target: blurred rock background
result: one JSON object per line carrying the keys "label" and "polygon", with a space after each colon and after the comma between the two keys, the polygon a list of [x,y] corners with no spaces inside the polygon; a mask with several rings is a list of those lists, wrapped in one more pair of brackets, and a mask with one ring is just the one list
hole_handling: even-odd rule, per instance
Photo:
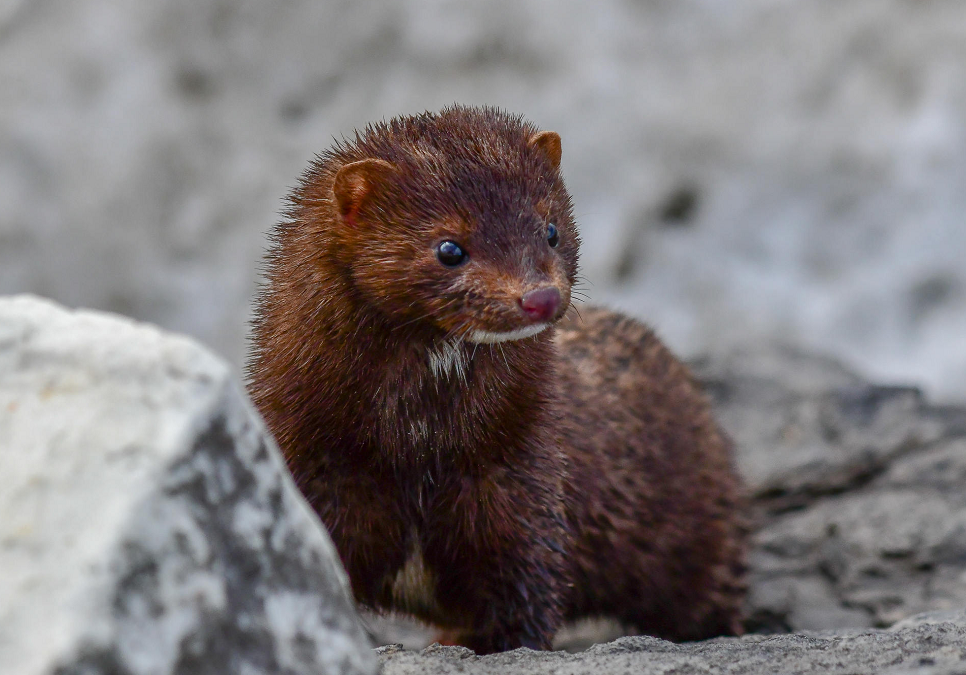
{"label": "blurred rock background", "polygon": [[966,399],[966,3],[956,0],[621,0],[494,0],[484,3],[426,0],[392,3],[353,0],[258,2],[251,0],[34,0],[0,0],[0,293],[32,291],[66,303],[116,311],[195,335],[241,366],[244,360],[247,313],[266,232],[276,220],[283,196],[313,154],[368,121],[459,102],[500,105],[564,136],[564,169],[586,241],[583,260],[591,297],[648,319],[675,349],[687,356],[777,340],[836,355],[875,380],[922,383],[933,399]]}

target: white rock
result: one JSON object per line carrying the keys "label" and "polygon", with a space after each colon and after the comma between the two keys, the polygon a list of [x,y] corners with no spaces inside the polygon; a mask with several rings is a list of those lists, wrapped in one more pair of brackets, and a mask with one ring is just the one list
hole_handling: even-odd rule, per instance
{"label": "white rock", "polygon": [[329,538],[295,488],[274,445],[225,364],[192,341],[123,318],[87,311],[70,312],[44,300],[22,296],[0,300],[0,672],[28,675],[47,673],[132,673],[157,675],[174,672],[315,673],[371,673],[376,664],[347,592],[347,582]]}

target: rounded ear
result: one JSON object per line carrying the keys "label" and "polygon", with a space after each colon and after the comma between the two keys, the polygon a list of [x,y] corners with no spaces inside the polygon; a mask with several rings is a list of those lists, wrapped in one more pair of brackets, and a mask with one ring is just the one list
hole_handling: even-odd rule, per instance
{"label": "rounded ear", "polygon": [[556,132],[548,131],[541,131],[531,137],[528,143],[528,148],[535,149],[544,155],[550,162],[554,169],[559,169],[562,153],[560,136]]}
{"label": "rounded ear", "polygon": [[343,165],[336,174],[333,186],[333,193],[341,215],[345,218],[353,216],[371,193],[374,187],[389,178],[395,171],[395,167],[388,162],[378,159],[366,159]]}

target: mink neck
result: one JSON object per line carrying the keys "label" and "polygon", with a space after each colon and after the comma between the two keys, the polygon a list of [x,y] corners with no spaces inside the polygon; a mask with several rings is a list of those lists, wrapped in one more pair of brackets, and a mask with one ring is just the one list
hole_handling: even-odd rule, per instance
{"label": "mink neck", "polygon": [[329,439],[348,449],[347,458],[357,452],[378,464],[416,466],[428,462],[438,465],[440,461],[499,462],[502,455],[516,451],[507,438],[527,438],[530,427],[546,418],[552,394],[551,382],[553,365],[552,329],[523,340],[492,344],[473,344],[452,339],[427,323],[396,324],[360,299],[358,293],[341,278],[324,295],[342,298],[344,302],[323,307],[309,319],[318,328],[313,349],[323,356],[304,375],[301,391],[319,391],[312,383],[327,383],[319,401],[302,401],[332,418],[313,424],[314,428],[336,430],[342,437]]}

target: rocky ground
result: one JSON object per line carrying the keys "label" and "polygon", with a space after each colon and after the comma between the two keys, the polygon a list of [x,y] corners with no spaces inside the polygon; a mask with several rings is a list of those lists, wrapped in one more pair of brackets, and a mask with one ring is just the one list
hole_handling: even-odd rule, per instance
{"label": "rocky ground", "polygon": [[488,674],[511,675],[653,675],[669,673],[690,673],[732,675],[771,675],[775,673],[841,675],[860,673],[880,673],[890,675],[960,675],[966,671],[966,615],[959,612],[938,616],[920,616],[888,631],[848,630],[775,636],[752,636],[679,645],[645,637],[627,637],[574,654],[562,652],[536,652],[524,649],[502,654],[478,657],[464,648],[434,646],[418,654],[388,647],[379,650],[383,675],[447,674],[480,675]]}
{"label": "rocky ground", "polygon": [[723,424],[737,440],[739,465],[752,493],[759,528],[750,561],[749,629],[760,631],[815,630],[864,626],[885,627],[912,613],[966,607],[966,500],[962,489],[966,475],[966,408],[929,405],[915,387],[878,385],[864,381],[833,361],[792,351],[759,349],[695,364],[696,373],[708,386]]}

